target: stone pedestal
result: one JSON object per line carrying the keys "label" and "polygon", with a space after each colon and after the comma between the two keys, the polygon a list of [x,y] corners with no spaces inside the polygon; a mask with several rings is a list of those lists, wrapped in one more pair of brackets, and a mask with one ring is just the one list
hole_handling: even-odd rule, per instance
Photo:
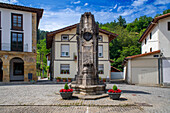
{"label": "stone pedestal", "polygon": [[98,69],[98,37],[99,31],[98,24],[95,23],[94,15],[93,15],[89,12],[85,12],[81,17],[80,23],[77,27],[77,38],[78,64],[78,71],[77,75],[75,79],[77,81],[72,82],[71,87],[76,91],[74,92],[79,93],[85,95],[93,95],[105,93],[105,85],[103,84],[99,84]]}
{"label": "stone pedestal", "polygon": [[72,84],[71,87],[75,90],[73,91],[77,94],[88,95],[97,95],[105,93],[105,87],[107,86],[103,85],[92,85],[86,86],[82,85]]}

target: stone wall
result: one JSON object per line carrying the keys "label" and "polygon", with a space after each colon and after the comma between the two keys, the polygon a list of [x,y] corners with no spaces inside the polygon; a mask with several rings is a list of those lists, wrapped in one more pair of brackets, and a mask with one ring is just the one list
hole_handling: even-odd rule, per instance
{"label": "stone wall", "polygon": [[0,59],[2,60],[3,64],[3,82],[10,82],[10,63],[11,59],[16,58],[21,58],[24,62],[24,81],[28,81],[28,73],[32,73],[33,77],[32,75],[33,80],[37,81],[36,70],[36,53],[24,52],[18,52],[4,51],[0,51]]}

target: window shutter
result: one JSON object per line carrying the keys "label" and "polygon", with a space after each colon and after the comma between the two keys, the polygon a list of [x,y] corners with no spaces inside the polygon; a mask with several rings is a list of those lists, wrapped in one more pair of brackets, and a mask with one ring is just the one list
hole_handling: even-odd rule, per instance
{"label": "window shutter", "polygon": [[98,49],[99,53],[102,53],[103,49],[103,46],[99,46]]}
{"label": "window shutter", "polygon": [[69,52],[69,45],[62,45],[62,52]]}

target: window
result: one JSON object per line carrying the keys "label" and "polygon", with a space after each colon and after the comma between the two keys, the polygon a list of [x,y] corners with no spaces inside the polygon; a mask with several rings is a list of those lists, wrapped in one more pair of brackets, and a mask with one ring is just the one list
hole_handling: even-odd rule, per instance
{"label": "window", "polygon": [[69,45],[61,45],[61,56],[69,56]]}
{"label": "window", "polygon": [[99,66],[98,69],[98,73],[100,74],[104,74],[104,65],[102,64],[97,65]]}
{"label": "window", "polygon": [[69,35],[62,35],[61,37],[62,41],[68,41],[69,39]]}
{"label": "window", "polygon": [[20,63],[14,62],[13,67],[13,75],[24,75],[24,63]]}
{"label": "window", "polygon": [[145,45],[147,43],[147,39],[145,39]]}
{"label": "window", "polygon": [[70,74],[70,65],[68,64],[61,64],[60,67],[60,74]]}
{"label": "window", "polygon": [[22,33],[18,33],[14,32],[16,33],[12,32],[11,35],[11,51],[21,51],[22,53],[23,49],[23,34]]}
{"label": "window", "polygon": [[17,30],[22,30],[23,26],[23,22],[21,21],[23,21],[23,17],[22,14],[13,14],[12,12],[12,29]]}
{"label": "window", "polygon": [[150,39],[152,39],[152,31],[150,34]]}
{"label": "window", "polygon": [[102,42],[103,40],[103,39],[102,35],[99,35],[98,37],[98,41]]}
{"label": "window", "polygon": [[152,52],[152,48],[150,48],[150,52]]}
{"label": "window", "polygon": [[98,57],[103,57],[103,47],[104,46],[100,45],[98,47]]}
{"label": "window", "polygon": [[170,22],[168,22],[168,31],[170,31]]}

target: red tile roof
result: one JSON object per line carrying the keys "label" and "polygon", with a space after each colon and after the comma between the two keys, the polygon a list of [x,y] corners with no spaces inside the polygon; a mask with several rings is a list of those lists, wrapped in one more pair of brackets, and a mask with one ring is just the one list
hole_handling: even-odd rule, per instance
{"label": "red tile roof", "polygon": [[111,67],[111,72],[123,72],[118,69],[112,66]]}
{"label": "red tile roof", "polygon": [[154,18],[145,31],[141,37],[140,36],[139,42],[142,42],[146,37],[149,32],[150,34],[150,32],[156,24],[154,23],[158,23],[159,20],[170,16],[170,13],[168,13],[163,15],[162,15],[155,18]]}
{"label": "red tile roof", "polygon": [[[47,49],[51,48],[52,44],[53,36],[55,36],[55,34],[69,30],[76,28],[79,23],[76,24],[62,28],[61,29],[50,32],[48,32],[46,37],[47,43]],[[107,35],[109,35],[109,41],[113,40],[114,38],[118,36],[117,34],[107,31],[103,29],[99,28],[99,32],[103,33]]]}
{"label": "red tile roof", "polygon": [[151,55],[156,53],[160,53],[162,51],[158,50],[156,51],[155,51],[147,53],[137,55],[131,56],[126,57],[125,59],[131,59],[144,56]]}

